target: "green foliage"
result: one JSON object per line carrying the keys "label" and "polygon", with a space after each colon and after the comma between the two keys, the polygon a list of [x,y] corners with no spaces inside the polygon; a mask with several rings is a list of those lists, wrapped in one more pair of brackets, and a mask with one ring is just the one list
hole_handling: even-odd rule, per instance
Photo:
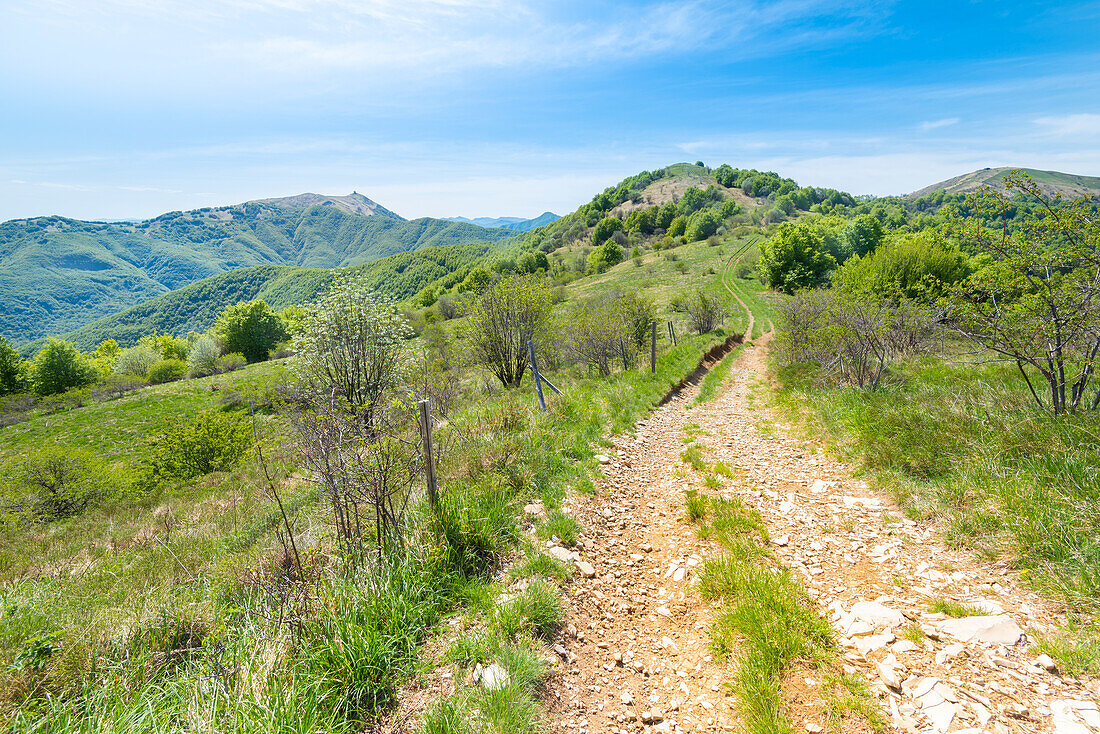
{"label": "green foliage", "polygon": [[30,375],[35,393],[41,396],[53,395],[70,389],[85,387],[94,383],[98,376],[96,370],[87,359],[72,343],[58,339],[50,339],[45,347],[35,357],[30,365]]}
{"label": "green foliage", "polygon": [[[1092,392],[1093,377],[1100,348],[1100,246],[1100,225],[1090,200],[1081,199],[1066,203],[1048,201],[1038,186],[1026,176],[1005,176],[1004,185],[1040,202],[1042,214],[1010,231],[1006,215],[1017,203],[1000,192],[988,191],[970,199],[974,209],[990,217],[1001,215],[1004,221],[999,231],[986,229],[977,218],[969,222],[963,238],[990,256],[985,267],[980,268],[955,289],[951,323],[957,332],[1015,363],[1027,382],[1037,405],[1050,407],[1056,415],[1083,409],[1100,409],[1100,389]],[[1036,390],[1030,380],[1037,372],[1047,384],[1045,390]]]}
{"label": "green foliage", "polygon": [[707,208],[693,213],[687,222],[685,234],[689,241],[698,241],[703,240],[715,234],[722,222],[722,218],[714,208]]}
{"label": "green foliage", "polygon": [[4,337],[0,336],[0,396],[21,392],[27,387],[27,382],[25,370],[21,357],[11,344]]}
{"label": "green foliage", "polygon": [[380,300],[366,288],[362,279],[347,273],[334,280],[329,289],[307,316],[304,330],[294,341],[295,360],[294,367],[303,396],[322,404],[336,396],[363,410],[368,421],[377,405],[393,392],[400,382],[410,328],[392,304]]}
{"label": "green foliage", "polygon": [[261,299],[247,302],[240,302],[226,308],[218,318],[214,328],[221,337],[228,353],[241,353],[250,363],[266,360],[277,344],[289,337],[285,324],[273,310]]}
{"label": "green foliage", "polygon": [[[293,295],[292,290],[315,288],[326,273],[305,269],[355,266],[422,249],[501,241],[516,236],[510,231],[427,218],[404,221],[394,215],[363,216],[332,206],[301,206],[273,203],[252,203],[206,211],[179,212],[140,223],[93,223],[52,216],[0,223],[0,250],[5,253],[6,271],[0,274],[0,331],[19,343],[80,328],[90,320],[137,306],[140,312],[127,315],[126,322],[140,317],[145,323],[134,331],[137,337],[151,332],[153,327],[174,334],[206,330],[220,310],[238,301],[262,298],[276,307],[309,301]],[[199,289],[207,297],[225,288],[235,291],[218,299],[197,297],[197,291],[142,310],[145,302],[217,274],[229,275]],[[409,292],[386,294],[408,296],[447,272],[441,272],[412,287],[411,281],[421,279],[420,258],[412,258],[414,273],[398,265],[390,273],[399,276],[393,286]],[[73,341],[86,350],[110,335],[126,346],[134,342],[128,335],[103,325],[93,336],[73,335]],[[276,297],[275,291],[285,291],[287,300]]]}
{"label": "green foliage", "polygon": [[155,482],[190,479],[216,471],[227,471],[236,467],[252,448],[252,429],[246,420],[238,416],[212,411],[204,411],[192,420],[183,419],[170,422],[162,434],[150,441],[148,468],[150,478]]}
{"label": "green foliage", "polygon": [[38,450],[25,459],[14,472],[18,479],[17,486],[7,488],[8,496],[3,498],[7,512],[22,522],[48,521],[66,518],[77,514],[104,496],[108,489],[106,467],[90,452],[61,446],[48,446]]}
{"label": "green foliage", "polygon": [[546,272],[550,270],[549,260],[544,252],[536,250],[525,253],[518,260],[516,266],[516,272],[528,274],[534,274],[540,271]]}
{"label": "green foliage", "polygon": [[786,293],[813,287],[821,283],[835,264],[834,258],[825,251],[823,239],[814,228],[803,224],[783,224],[761,247],[759,270],[770,286]]}
{"label": "green foliage", "polygon": [[471,357],[491,370],[506,387],[517,387],[528,366],[528,341],[532,342],[537,352],[546,348],[552,335],[552,296],[550,283],[542,277],[528,275],[508,275],[488,286],[481,295],[467,304],[465,321],[462,328]]}
{"label": "green foliage", "polygon": [[188,369],[191,377],[200,377],[213,374],[217,369],[217,360],[220,355],[220,349],[217,343],[213,338],[204,335],[196,340],[191,346],[188,356]]}
{"label": "green foliage", "polygon": [[528,584],[523,593],[509,601],[498,604],[494,609],[490,622],[490,628],[507,640],[526,634],[547,640],[551,639],[560,626],[564,615],[564,609],[561,601],[555,590],[542,580],[537,579]]}
{"label": "green foliage", "polygon": [[475,267],[469,271],[458,287],[458,292],[472,292],[476,294],[482,293],[489,285],[492,281],[492,277],[487,270],[481,267]]}
{"label": "green foliage", "polygon": [[833,283],[843,291],[870,293],[886,298],[911,298],[929,302],[939,299],[952,287],[970,274],[969,259],[953,244],[934,232],[892,235],[883,245],[867,256],[851,258],[835,272]]}
{"label": "green foliage", "polygon": [[188,373],[188,363],[180,359],[171,358],[161,360],[153,364],[149,369],[145,376],[149,383],[154,384],[158,384],[178,380]]}
{"label": "green foliage", "polygon": [[687,225],[687,218],[681,215],[675,217],[670,223],[666,231],[666,235],[672,237],[678,237],[685,234]]}
{"label": "green foliage", "polygon": [[157,353],[151,348],[145,344],[138,344],[121,352],[115,362],[114,371],[118,374],[144,377],[152,366],[160,359]]}
{"label": "green foliage", "polygon": [[941,613],[950,617],[959,618],[973,616],[981,616],[989,614],[985,610],[980,607],[963,603],[943,597],[935,597],[929,606],[929,611],[936,613]]}
{"label": "green foliage", "polygon": [[608,240],[592,251],[589,255],[587,260],[588,268],[594,272],[603,272],[612,266],[621,262],[624,258],[624,254],[622,249],[619,244],[612,240]]}
{"label": "green foliage", "polygon": [[608,240],[614,232],[623,231],[623,224],[622,220],[615,217],[605,217],[598,222],[594,228],[592,234],[592,244],[598,247]]}

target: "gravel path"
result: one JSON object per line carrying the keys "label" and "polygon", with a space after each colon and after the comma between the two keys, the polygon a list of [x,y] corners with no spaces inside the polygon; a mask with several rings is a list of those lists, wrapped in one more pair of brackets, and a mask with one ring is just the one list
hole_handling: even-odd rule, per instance
{"label": "gravel path", "polygon": [[[934,530],[908,521],[888,499],[852,476],[851,470],[806,442],[760,426],[768,412],[752,403],[753,384],[765,376],[765,338],[743,349],[719,398],[694,407],[695,388],[687,389],[638,426],[635,436],[616,437],[595,496],[574,496],[567,507],[586,528],[578,554],[577,582],[571,585],[568,627],[556,648],[563,662],[550,690],[550,730],[586,732],[687,732],[736,731],[739,724],[734,700],[725,693],[731,670],[710,657],[706,643],[713,612],[691,588],[697,564],[717,551],[712,542],[697,539],[683,516],[685,488],[742,499],[762,513],[780,561],[800,575],[838,633],[843,664],[869,682],[896,732],[1055,732],[1059,734],[1100,733],[1100,680],[1063,677],[1030,649],[1033,633],[1065,622],[1034,593],[1016,586],[1004,567],[978,565],[965,553],[946,548]],[[722,490],[711,490],[678,458],[690,433],[703,448],[708,464],[723,461],[736,472]],[[828,731],[821,712],[809,704],[816,681],[810,677],[788,682],[795,730]],[[938,596],[986,608],[990,615],[957,620],[928,612],[930,601]]]}

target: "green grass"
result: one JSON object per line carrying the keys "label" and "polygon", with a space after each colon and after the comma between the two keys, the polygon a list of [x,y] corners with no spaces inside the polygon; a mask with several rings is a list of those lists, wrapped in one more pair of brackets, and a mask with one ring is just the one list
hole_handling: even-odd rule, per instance
{"label": "green grass", "polygon": [[[740,704],[743,730],[757,734],[782,734],[796,731],[785,711],[782,687],[785,674],[797,665],[807,665],[839,677],[833,631],[817,610],[800,582],[789,570],[777,567],[766,545],[768,537],[760,515],[740,501],[707,498],[708,513],[695,517],[701,531],[718,542],[723,552],[700,566],[697,587],[704,599],[719,603],[718,616],[709,633],[710,650],[722,660],[738,651],[732,689]],[[850,715],[862,716],[876,730],[885,730],[885,722],[868,691],[846,678],[838,678],[827,686],[827,714],[831,721]]]}
{"label": "green grass", "polygon": [[936,597],[929,606],[929,611],[935,613],[942,613],[948,616],[957,618],[973,616],[983,616],[988,614],[986,611],[979,607],[967,604],[941,597]]}
{"label": "green grass", "polygon": [[701,472],[705,472],[709,470],[709,466],[703,458],[700,450],[698,446],[692,445],[681,452],[680,457],[682,461],[690,466],[696,471]]}
{"label": "green grass", "polygon": [[806,368],[786,368],[779,373],[785,387],[778,393],[778,402],[807,423],[808,429],[828,439],[843,457],[862,463],[880,485],[888,488],[912,518],[942,518],[946,540],[988,559],[1009,559],[1021,573],[1021,578],[1082,614],[1100,613],[1100,473],[1100,415],[1085,413],[1056,420],[1034,408],[1028,390],[1013,368],[999,364],[973,365],[927,357],[896,369],[886,389],[876,393],[823,387]]}
{"label": "green grass", "polygon": [[1083,625],[1071,623],[1069,627],[1055,634],[1047,635],[1039,635],[1034,649],[1035,653],[1044,653],[1055,659],[1062,673],[1074,676],[1096,675],[1100,674],[1100,629],[1094,624]]}
{"label": "green grass", "polygon": [[550,510],[547,519],[538,526],[537,531],[538,537],[545,540],[557,537],[564,545],[573,546],[577,543],[582,527],[574,518],[558,510]]}
{"label": "green grass", "polygon": [[694,404],[703,404],[717,397],[728,378],[733,364],[743,351],[744,346],[740,345],[731,350],[719,363],[707,373],[701,382],[699,391]]}

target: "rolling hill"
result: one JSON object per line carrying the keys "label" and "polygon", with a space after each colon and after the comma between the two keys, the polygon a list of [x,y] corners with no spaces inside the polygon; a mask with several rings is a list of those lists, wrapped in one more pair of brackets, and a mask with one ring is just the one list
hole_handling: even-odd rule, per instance
{"label": "rolling hill", "polygon": [[0,222],[0,334],[21,345],[43,336],[71,331],[102,317],[152,299],[205,278],[236,269],[264,265],[331,268],[363,264],[398,253],[429,247],[495,241],[512,236],[510,231],[428,218],[407,221],[364,196],[355,193],[341,197],[308,194],[184,212],[172,212],[142,222],[89,222],[55,216]]}
{"label": "rolling hill", "polygon": [[942,189],[948,194],[964,194],[974,192],[985,186],[1003,188],[1002,181],[1007,174],[1015,170],[1028,174],[1048,196],[1058,192],[1068,199],[1089,195],[1100,195],[1100,177],[1091,177],[1066,173],[1024,168],[998,167],[982,169],[948,179],[913,192],[907,197],[916,198]]}

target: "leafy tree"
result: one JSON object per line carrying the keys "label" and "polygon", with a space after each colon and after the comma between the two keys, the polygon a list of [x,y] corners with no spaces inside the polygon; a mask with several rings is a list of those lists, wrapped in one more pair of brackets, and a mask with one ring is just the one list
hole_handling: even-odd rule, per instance
{"label": "leafy tree", "polygon": [[774,236],[764,242],[761,248],[759,270],[771,287],[787,293],[819,285],[835,264],[834,258],[825,252],[821,235],[810,226],[790,224],[784,224],[779,227]]}
{"label": "leafy tree", "polygon": [[621,262],[624,258],[624,254],[622,249],[619,244],[612,240],[608,240],[591,252],[588,257],[587,261],[589,269],[596,272],[602,272],[606,270],[610,267]]}
{"label": "leafy tree", "polygon": [[666,234],[672,237],[678,237],[684,235],[687,227],[687,218],[681,215],[678,215],[672,220],[667,229]]}
{"label": "leafy tree", "polygon": [[707,294],[702,289],[698,289],[693,297],[686,301],[685,306],[692,328],[697,334],[703,334],[714,330],[723,320],[727,314],[726,306],[719,298]]}
{"label": "leafy tree", "polygon": [[598,222],[593,230],[592,237],[593,245],[598,246],[604,243],[614,232],[623,230],[623,223],[620,219],[613,217],[605,217]]}
{"label": "leafy tree", "polygon": [[698,241],[706,239],[715,233],[722,222],[717,212],[714,208],[709,208],[698,211],[691,215],[688,221],[685,234],[689,241]]}
{"label": "leafy tree", "polygon": [[22,391],[26,388],[26,379],[24,365],[20,355],[5,337],[0,336],[0,396]]}
{"label": "leafy tree", "polygon": [[215,324],[215,331],[221,336],[227,353],[241,353],[250,363],[266,360],[277,344],[289,338],[286,326],[276,313],[262,300],[240,302],[225,309]]}
{"label": "leafy tree", "polygon": [[153,384],[159,384],[177,380],[183,377],[188,371],[188,363],[182,360],[172,358],[160,360],[150,367],[146,377],[149,382]]}
{"label": "leafy tree", "polygon": [[31,363],[30,373],[35,393],[42,396],[55,394],[74,388],[85,387],[94,383],[97,378],[97,372],[88,360],[72,343],[55,338],[51,338],[46,345],[34,358]]}
{"label": "leafy tree", "polygon": [[333,395],[346,401],[366,427],[373,425],[379,405],[387,400],[401,384],[407,340],[413,334],[406,321],[392,304],[382,300],[369,291],[362,280],[353,275],[344,275],[335,280],[310,314],[305,331],[294,341],[295,369],[303,397],[312,403],[329,404]]}
{"label": "leafy tree", "polygon": [[151,366],[159,360],[159,354],[145,344],[139,344],[121,352],[114,364],[114,370],[116,374],[143,377]]}
{"label": "leafy tree", "polygon": [[192,345],[188,354],[188,365],[191,376],[198,377],[212,375],[216,370],[216,362],[220,354],[220,349],[215,339],[208,336],[200,336]]}
{"label": "leafy tree", "polygon": [[[967,200],[975,212],[961,233],[973,247],[992,256],[992,263],[972,274],[957,288],[950,323],[958,332],[1017,365],[1039,407],[1048,406],[1056,416],[1085,407],[1095,410],[1100,406],[1100,389],[1090,400],[1086,398],[1100,353],[1100,223],[1090,200],[1080,199],[1066,203],[1049,199],[1029,177],[1015,172],[1002,179],[1007,192],[1017,192],[1039,204],[1039,217],[1016,226],[1011,221],[1017,204],[1004,193],[989,188]],[[1037,372],[1047,384],[1048,399],[1041,398],[1030,377]],[[996,231],[983,226],[983,220],[994,221],[1000,216],[1002,224]]]}
{"label": "leafy tree", "polygon": [[864,214],[853,217],[839,235],[842,243],[843,258],[837,258],[841,260],[853,256],[862,257],[868,253],[872,252],[882,243],[884,236],[884,230],[877,218]]}
{"label": "leafy tree", "polygon": [[946,294],[950,287],[967,277],[970,273],[969,258],[954,245],[935,232],[924,232],[916,234],[902,234],[893,236],[869,255],[850,259],[834,273],[834,284],[847,292],[872,293],[885,298],[912,298],[928,302],[935,300]]}
{"label": "leafy tree", "polygon": [[541,270],[545,272],[550,271],[550,265],[546,254],[542,251],[534,250],[523,254],[517,262],[516,272],[528,274],[532,274]]}
{"label": "leafy tree", "polygon": [[518,386],[528,365],[528,341],[532,342],[537,350],[545,349],[550,342],[552,334],[552,285],[544,278],[531,275],[507,276],[492,284],[476,299],[467,304],[463,331],[472,358],[490,369],[506,387]]}
{"label": "leafy tree", "polygon": [[478,294],[482,293],[487,286],[492,282],[492,276],[484,268],[478,267],[471,269],[458,288],[459,292],[472,292]]}
{"label": "leafy tree", "polygon": [[17,513],[29,520],[56,520],[76,515],[105,494],[107,487],[104,478],[108,473],[96,458],[89,453],[66,447],[46,446],[28,458],[23,465],[22,487],[24,500],[17,509]]}
{"label": "leafy tree", "polygon": [[252,430],[247,421],[238,416],[214,411],[205,411],[192,420],[177,420],[169,423],[164,432],[150,443],[150,458],[147,469],[149,478],[154,484],[169,480],[186,480],[216,471],[227,471],[236,467],[252,447]]}

